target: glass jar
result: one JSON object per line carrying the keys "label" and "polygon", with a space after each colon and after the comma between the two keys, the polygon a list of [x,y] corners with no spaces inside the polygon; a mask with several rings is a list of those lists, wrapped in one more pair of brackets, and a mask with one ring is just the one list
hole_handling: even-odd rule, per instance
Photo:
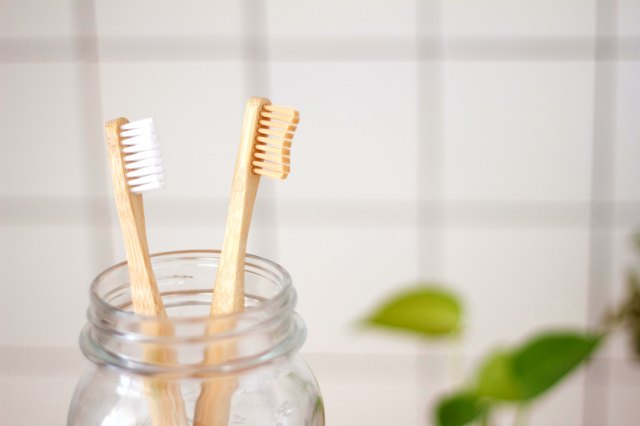
{"label": "glass jar", "polygon": [[[304,322],[295,311],[296,294],[287,271],[269,260],[248,255],[245,264],[245,311],[224,317],[209,318],[209,309],[219,256],[219,251],[183,251],[152,255],[152,265],[169,319],[139,316],[132,312],[127,263],[121,263],[101,273],[92,284],[88,321],[80,335],[80,345],[84,354],[92,363],[77,385],[68,415],[68,426],[116,426],[141,425],[166,426],[253,425],[257,426],[324,425],[324,410],[320,391],[312,372],[297,353],[307,336]],[[210,414],[194,420],[195,407]],[[225,355],[205,358],[206,351]]]}

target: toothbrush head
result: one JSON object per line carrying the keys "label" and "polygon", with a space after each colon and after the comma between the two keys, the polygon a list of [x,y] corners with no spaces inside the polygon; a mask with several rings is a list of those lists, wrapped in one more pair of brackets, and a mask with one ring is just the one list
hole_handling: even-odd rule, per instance
{"label": "toothbrush head", "polygon": [[120,126],[120,133],[123,157],[127,182],[131,191],[135,193],[141,193],[164,187],[164,170],[155,125],[152,118],[147,118],[142,120],[126,123]]}
{"label": "toothbrush head", "polygon": [[254,173],[259,175],[282,180],[286,179],[290,171],[290,151],[292,139],[299,120],[299,112],[291,108],[267,104],[264,104],[261,109],[258,123],[257,134],[252,164]]}

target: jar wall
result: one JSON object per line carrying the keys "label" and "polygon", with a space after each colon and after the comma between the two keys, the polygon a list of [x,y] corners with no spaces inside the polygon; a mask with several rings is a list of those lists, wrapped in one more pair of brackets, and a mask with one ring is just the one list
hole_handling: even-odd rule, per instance
{"label": "jar wall", "polygon": [[[152,255],[152,265],[170,319],[139,316],[132,312],[126,264],[117,265],[98,276],[92,286],[88,322],[79,338],[82,351],[93,363],[78,382],[68,415],[68,426],[119,426],[134,425],[167,426],[173,422],[157,420],[168,412],[152,408],[158,406],[167,407],[166,398],[176,394],[179,407],[185,406],[181,424],[208,426],[194,420],[197,404],[214,412],[229,412],[227,425],[264,426],[324,426],[324,414],[321,394],[313,374],[297,352],[305,340],[306,330],[303,320],[294,311],[296,295],[287,272],[273,262],[250,255],[246,260],[245,310],[230,317],[211,319],[208,312],[220,252],[208,251],[191,251]],[[228,404],[214,403],[201,396],[201,390],[232,383]],[[211,352],[225,352],[226,357],[216,357],[213,361],[204,355]],[[170,333],[159,336],[152,330],[171,329]],[[151,353],[172,354],[168,357],[149,357]],[[163,392],[157,389],[172,389]]]}
{"label": "jar wall", "polygon": [[[229,425],[258,426],[324,426],[324,415],[322,399],[313,374],[299,355],[292,355],[252,370],[215,380],[236,379],[238,386],[231,399],[229,421]],[[144,382],[147,378],[120,369],[96,365],[92,365],[87,370],[77,386],[69,413],[68,426],[153,426]],[[179,386],[188,416],[189,425],[193,425],[193,413],[204,379],[184,378],[170,380]]]}

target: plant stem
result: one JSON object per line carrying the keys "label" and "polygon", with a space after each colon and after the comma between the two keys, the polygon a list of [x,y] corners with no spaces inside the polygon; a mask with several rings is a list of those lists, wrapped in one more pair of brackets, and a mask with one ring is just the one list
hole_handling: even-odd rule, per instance
{"label": "plant stem", "polygon": [[464,379],[464,362],[462,352],[462,341],[460,336],[457,335],[450,338],[450,346],[451,350],[448,359],[448,378],[451,384],[460,384]]}
{"label": "plant stem", "polygon": [[490,421],[489,411],[487,410],[482,416],[482,417],[480,420],[480,426],[490,426]]}
{"label": "plant stem", "polygon": [[516,408],[514,423],[514,426],[526,426],[527,421],[528,407],[528,406],[522,404],[518,404]]}

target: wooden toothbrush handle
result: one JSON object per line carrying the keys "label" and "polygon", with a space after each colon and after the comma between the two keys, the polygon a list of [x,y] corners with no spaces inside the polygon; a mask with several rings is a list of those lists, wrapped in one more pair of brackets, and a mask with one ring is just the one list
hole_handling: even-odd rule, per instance
{"label": "wooden toothbrush handle", "polygon": [[127,182],[125,165],[122,150],[122,139],[120,135],[120,127],[129,122],[124,117],[107,122],[105,128],[111,168],[115,200],[127,256],[133,309],[135,313],[145,315],[162,317],[166,315],[149,258],[142,195],[131,192]]}
{"label": "wooden toothbrush handle", "polygon": [[216,317],[244,310],[244,275],[246,248],[251,218],[260,178],[249,171],[249,175],[244,179],[235,179],[229,205],[225,235],[220,262],[217,272],[215,286],[213,291],[210,315]]}
{"label": "wooden toothbrush handle", "polygon": [[[167,317],[151,264],[147,242],[142,195],[131,192],[126,179],[126,170],[122,150],[122,139],[120,135],[120,127],[129,122],[125,117],[109,121],[105,126],[105,131],[112,174],[115,199],[127,255],[133,309],[136,314],[161,318]],[[145,390],[154,426],[188,426],[188,421],[179,385],[160,379],[145,379]],[[175,351],[152,345],[144,348],[143,360],[156,363],[174,363],[176,359]],[[144,323],[142,332],[148,335],[173,335],[172,325],[168,323]]]}
{"label": "wooden toothbrush handle", "polygon": [[[225,231],[225,235],[212,298],[210,316],[217,317],[244,310],[244,276],[246,248],[252,213],[261,177],[254,173],[252,164],[258,132],[260,113],[264,105],[271,103],[266,98],[250,98],[245,107],[240,143],[236,161]],[[231,376],[213,378],[204,382],[196,406],[194,426],[226,426],[229,421],[232,394],[237,387],[237,380]],[[216,348],[206,350],[204,364],[220,364],[234,357],[236,352],[236,343],[232,341],[219,344]],[[233,328],[235,324],[231,321],[218,322],[215,329],[210,329],[209,333],[219,333]]]}
{"label": "wooden toothbrush handle", "polygon": [[259,124],[260,111],[264,105],[270,103],[266,98],[250,98],[245,107],[241,137],[235,168],[227,216],[224,240],[212,298],[210,315],[214,317],[240,311],[244,308],[244,261],[251,219],[260,180],[260,176],[252,172],[252,164]]}

